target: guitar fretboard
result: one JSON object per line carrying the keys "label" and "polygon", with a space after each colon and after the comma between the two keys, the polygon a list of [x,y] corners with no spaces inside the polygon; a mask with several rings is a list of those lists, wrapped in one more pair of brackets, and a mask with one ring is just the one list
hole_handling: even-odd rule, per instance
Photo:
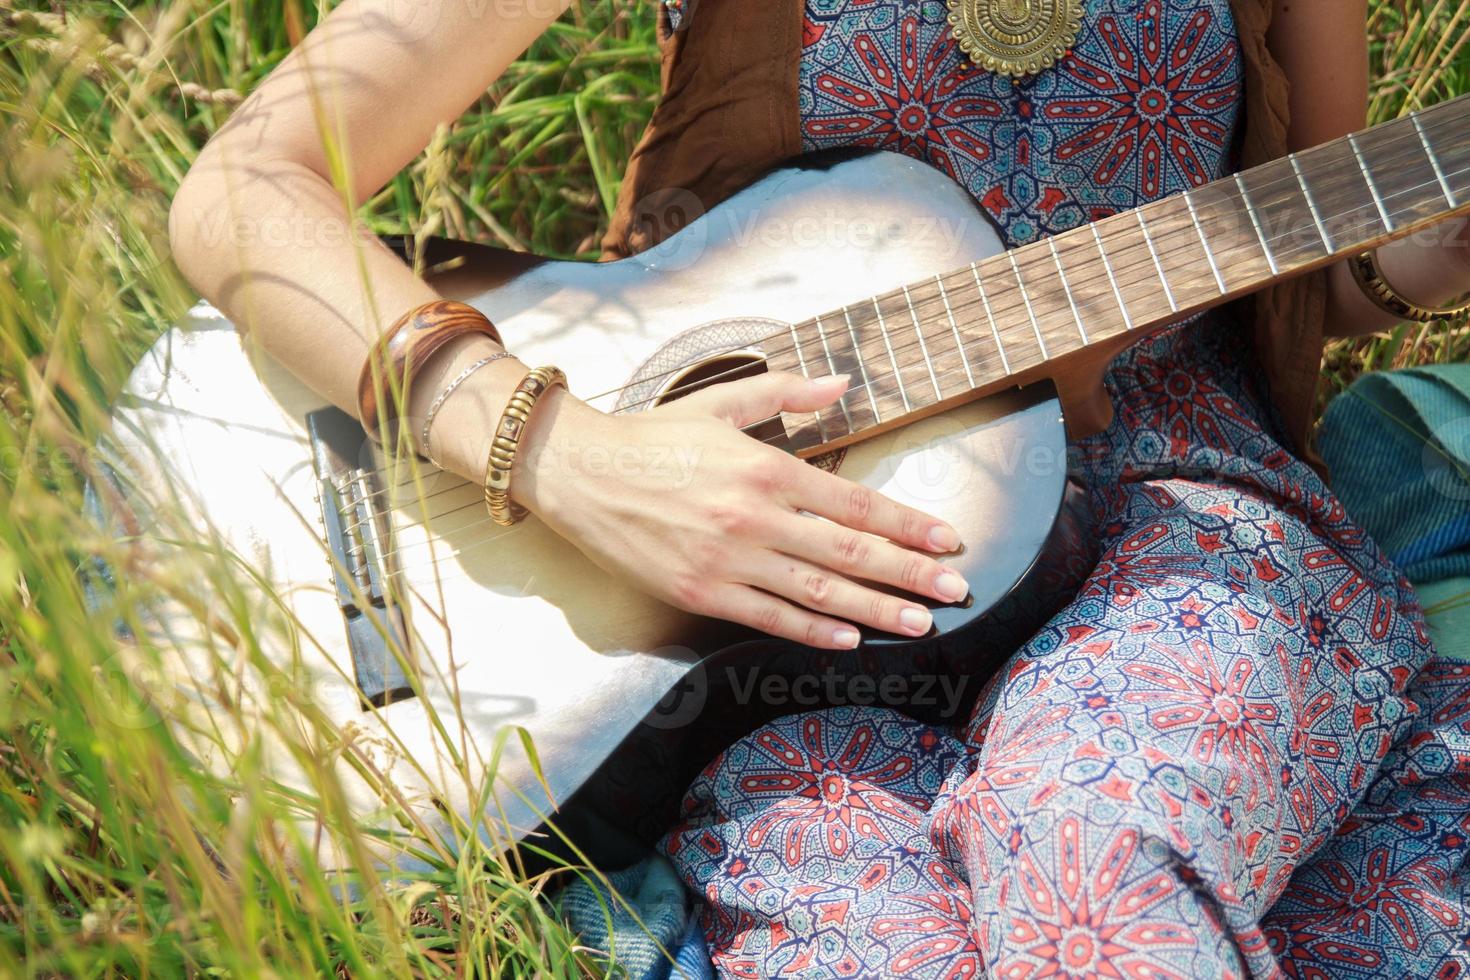
{"label": "guitar fretboard", "polygon": [[803,452],[848,443],[912,416],[998,386],[1063,356],[1134,331],[1142,332],[1394,239],[1470,208],[1470,97],[1462,97],[1345,138],[1161,200],[792,325],[787,339],[773,338],[766,356],[772,368],[808,374],[850,373],[853,383],[838,404],[815,415],[783,417],[794,447]]}

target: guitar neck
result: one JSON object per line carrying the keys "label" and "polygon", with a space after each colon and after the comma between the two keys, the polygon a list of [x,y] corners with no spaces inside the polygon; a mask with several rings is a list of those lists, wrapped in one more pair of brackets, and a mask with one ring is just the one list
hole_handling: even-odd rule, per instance
{"label": "guitar neck", "polygon": [[849,373],[853,383],[839,403],[814,415],[784,416],[790,443],[804,456],[846,445],[944,409],[1023,377],[1034,378],[1056,360],[1116,342],[1121,334],[1141,333],[1393,240],[1470,210],[1470,103],[1467,96],[1040,241],[792,325],[789,344],[767,354],[770,367],[810,374]]}

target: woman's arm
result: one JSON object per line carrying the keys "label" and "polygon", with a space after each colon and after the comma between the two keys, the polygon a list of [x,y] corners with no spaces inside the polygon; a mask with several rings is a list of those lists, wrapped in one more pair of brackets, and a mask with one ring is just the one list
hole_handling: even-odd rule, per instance
{"label": "woman's arm", "polygon": [[[436,127],[455,119],[564,8],[568,0],[523,0],[510,4],[415,0],[412,21],[400,29],[388,15],[389,0],[346,0],[268,77],[201,154],[175,199],[171,214],[172,250],[181,269],[196,287],[314,390],[351,412],[358,375],[374,339],[404,312],[436,297],[433,289],[372,238],[349,232],[354,206],[380,187],[426,145]],[[748,437],[738,429],[780,411],[813,411],[837,400],[846,382],[771,374],[714,387],[645,413],[602,415],[556,388],[544,395],[521,442],[511,483],[515,498],[605,567],[671,604],[818,647],[850,648],[859,642],[855,624],[911,636],[926,634],[932,622],[926,607],[859,583],[872,581],[949,602],[962,599],[969,587],[932,557],[960,545],[953,528]],[[477,372],[445,402],[434,427],[435,457],[466,478],[480,479],[494,423],[526,366],[505,357]],[[453,372],[497,347],[486,337],[451,344],[427,364],[410,391],[409,416],[419,418]],[[699,450],[692,473],[673,475],[620,465],[591,473],[572,464],[594,446],[619,460],[662,459],[669,445]]]}
{"label": "woman's arm", "polygon": [[403,312],[436,297],[432,289],[370,235],[353,233],[352,210],[423,150],[437,126],[455,120],[538,34],[560,14],[568,0],[525,0],[516,4],[416,3],[415,21],[394,23],[390,5],[379,0],[346,0],[298,45],[246,101],[202,152],[175,197],[170,218],[175,261],[194,285],[314,389],[344,409],[352,409],[358,372],[373,339]]}
{"label": "woman's arm", "polygon": [[[1290,82],[1290,146],[1300,151],[1365,127],[1368,98],[1367,0],[1276,0],[1267,43]],[[1440,305],[1470,291],[1470,250],[1465,221],[1453,221],[1379,249],[1379,263],[1384,275],[1406,298],[1424,305]],[[1333,335],[1357,335],[1391,328],[1396,322],[1363,295],[1345,263],[1331,269],[1327,327]]]}

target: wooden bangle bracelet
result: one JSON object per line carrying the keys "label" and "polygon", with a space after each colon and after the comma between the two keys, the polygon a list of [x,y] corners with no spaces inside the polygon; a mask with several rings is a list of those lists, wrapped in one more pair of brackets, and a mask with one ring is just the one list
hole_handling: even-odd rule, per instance
{"label": "wooden bangle bracelet", "polygon": [[396,451],[397,426],[394,419],[383,418],[384,406],[394,406],[398,395],[406,390],[412,377],[432,356],[451,340],[471,334],[483,334],[501,344],[501,337],[492,323],[477,309],[456,301],[440,300],[421,305],[405,313],[374,344],[360,374],[358,388],[359,421],[370,437],[381,442],[390,451]]}

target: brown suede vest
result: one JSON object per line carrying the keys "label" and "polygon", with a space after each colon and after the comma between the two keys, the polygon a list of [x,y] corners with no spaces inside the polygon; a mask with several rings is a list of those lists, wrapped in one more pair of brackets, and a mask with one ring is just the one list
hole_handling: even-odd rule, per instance
{"label": "brown suede vest", "polygon": [[[665,213],[664,203],[707,210],[801,151],[797,93],[805,0],[686,0],[685,29],[670,33],[661,17],[663,97],[629,163],[604,247],[606,258],[619,258],[644,250],[681,225]],[[1236,306],[1253,321],[1258,358],[1285,429],[1299,451],[1307,452],[1314,418],[1326,303],[1326,276],[1320,272],[1279,284]],[[1245,103],[1240,163],[1245,168],[1283,156],[1288,151],[1288,82],[1265,46],[1273,0],[1231,0],[1245,66]]]}

